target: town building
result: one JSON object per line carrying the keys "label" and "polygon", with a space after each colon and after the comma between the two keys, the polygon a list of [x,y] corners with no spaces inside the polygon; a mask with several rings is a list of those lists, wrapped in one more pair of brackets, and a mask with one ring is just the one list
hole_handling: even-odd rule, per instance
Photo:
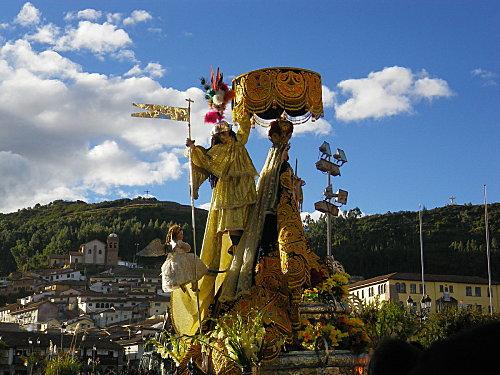
{"label": "town building", "polygon": [[78,251],[73,251],[69,253],[69,263],[73,265],[79,264],[98,265],[118,265],[119,260],[118,256],[119,248],[119,238],[117,234],[111,233],[108,237],[106,243],[96,239],[93,240],[81,245]]}
{"label": "town building", "polygon": [[21,276],[8,279],[7,283],[0,285],[0,295],[6,296],[10,295],[27,294],[38,291],[43,290],[45,284],[44,280],[40,279],[39,277],[27,276]]}
{"label": "town building", "polygon": [[70,269],[41,269],[30,272],[34,277],[38,277],[47,282],[54,282],[66,280],[71,280],[80,281],[85,280],[85,276],[78,270]]}
{"label": "town building", "polygon": [[50,267],[55,268],[62,268],[67,265],[69,264],[69,254],[65,255],[54,254],[50,254],[48,257],[48,263]]}
{"label": "town building", "polygon": [[[368,303],[378,300],[383,301],[392,301],[407,304],[408,300],[419,303],[423,295],[428,295],[431,300],[431,311],[436,311],[446,305],[454,305],[458,307],[464,307],[473,308],[485,312],[489,311],[488,279],[472,276],[446,275],[424,275],[425,289],[421,282],[421,274],[396,272],[355,282],[349,285],[349,293]],[[492,282],[492,301],[494,313],[500,311],[500,302],[499,298],[500,282]]]}
{"label": "town building", "polygon": [[6,316],[7,322],[13,322],[18,324],[21,328],[34,331],[40,330],[40,324],[46,322],[51,319],[57,319],[59,315],[59,309],[57,305],[51,302],[45,301],[40,301],[23,305],[19,305],[18,308],[10,310],[8,316]]}
{"label": "town building", "polygon": [[29,374],[41,374],[43,361],[27,366],[25,364],[24,358],[32,354],[37,354],[41,359],[49,358],[55,354],[54,347],[57,347],[57,352],[61,352],[61,343],[63,351],[73,350],[83,365],[82,371],[86,373],[90,372],[104,374],[119,374],[123,365],[124,352],[123,347],[109,340],[88,334],[61,335],[60,333],[48,333],[44,334],[22,331],[17,332],[0,330],[0,337],[0,375]]}

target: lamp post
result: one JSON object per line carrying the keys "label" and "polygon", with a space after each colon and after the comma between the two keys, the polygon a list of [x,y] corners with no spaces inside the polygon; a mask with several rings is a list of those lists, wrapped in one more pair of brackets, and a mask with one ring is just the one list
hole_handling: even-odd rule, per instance
{"label": "lamp post", "polygon": [[92,350],[92,374],[95,375],[96,358],[97,354],[97,349],[95,345],[93,345]]}
{"label": "lamp post", "polygon": [[138,252],[139,243],[135,243],[136,248],[135,253],[133,258],[133,262],[135,265],[136,260],[136,256]]}
{"label": "lamp post", "polygon": [[425,282],[424,277],[424,265],[423,248],[423,244],[422,223],[422,205],[419,205],[419,229],[420,249],[421,267],[421,271],[422,291],[422,297],[423,299],[426,294]]}
{"label": "lamp post", "polygon": [[411,313],[415,313],[416,311],[416,304],[411,297],[412,296],[409,296],[406,302],[408,308]]}
{"label": "lamp post", "polygon": [[35,359],[34,343],[35,344],[40,345],[40,340],[38,337],[35,343],[32,338],[28,338],[28,343],[30,347],[30,353],[27,360],[27,366],[29,366],[29,371],[30,375],[32,375],[34,366],[37,362]]}
{"label": "lamp post", "polygon": [[422,320],[425,320],[427,317],[430,311],[432,303],[430,297],[426,294],[427,295],[423,296],[420,302],[421,312]]}
{"label": "lamp post", "polygon": [[61,323],[61,330],[60,328],[61,333],[60,342],[60,349],[62,353],[63,350],[63,335],[65,331],[66,326],[67,325],[63,323],[62,325]]}
{"label": "lamp post", "polygon": [[[327,226],[327,256],[332,256],[331,243],[331,224],[330,215],[338,216],[339,207],[347,203],[348,192],[344,190],[338,190],[335,194],[333,191],[331,176],[340,176],[340,168],[347,160],[344,150],[337,149],[336,153],[332,155],[331,149],[329,143],[325,141],[319,148],[321,154],[320,158],[316,164],[316,169],[327,174],[327,186],[324,191],[324,200],[315,203],[315,209],[318,211],[326,214]],[[334,202],[338,204],[338,206],[330,201],[335,198]],[[332,156],[336,162],[332,162]]]}
{"label": "lamp post", "polygon": [[484,193],[485,225],[485,235],[487,255],[488,280],[488,289],[489,305],[489,309],[490,315],[493,315],[492,292],[491,280],[490,249],[489,231],[488,224],[488,217],[487,200],[486,185],[484,185]]}

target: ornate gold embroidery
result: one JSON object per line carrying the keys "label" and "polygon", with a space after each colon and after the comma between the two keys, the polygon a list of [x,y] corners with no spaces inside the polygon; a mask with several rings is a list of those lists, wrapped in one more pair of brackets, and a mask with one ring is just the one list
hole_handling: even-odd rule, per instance
{"label": "ornate gold embroidery", "polygon": [[297,68],[278,67],[274,68],[268,68],[252,71],[236,77],[233,81],[233,88],[236,94],[233,104],[233,111],[235,115],[246,112],[252,114],[260,115],[270,109],[279,107],[288,112],[293,112],[293,116],[306,116],[308,112],[315,118],[320,118],[323,114],[322,93],[321,78],[319,74],[308,70]]}
{"label": "ornate gold embroidery", "polygon": [[152,118],[159,118],[189,122],[189,112],[188,108],[167,106],[163,105],[152,104],[132,103],[136,107],[147,110],[144,112],[131,113],[131,117]]}

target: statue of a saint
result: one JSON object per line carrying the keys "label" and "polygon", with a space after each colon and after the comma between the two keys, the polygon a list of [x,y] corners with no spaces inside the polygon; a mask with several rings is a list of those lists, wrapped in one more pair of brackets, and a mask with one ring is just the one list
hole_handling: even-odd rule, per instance
{"label": "statue of a saint", "polygon": [[[194,184],[196,190],[204,180],[209,179],[213,189],[210,207],[200,257],[203,262],[209,269],[222,270],[229,268],[235,248],[247,224],[248,213],[256,200],[255,178],[258,174],[245,147],[249,136],[250,128],[250,121],[247,115],[240,123],[236,134],[232,129],[230,124],[225,121],[220,121],[215,125],[210,149],[205,149],[200,146],[196,146],[193,140],[188,139],[186,144],[190,149],[193,166]],[[178,332],[185,334],[192,334],[196,332],[198,325],[196,298],[194,292],[188,290],[185,294],[176,290],[171,293],[173,322]],[[209,273],[199,281],[199,292],[200,312],[202,320],[208,316],[209,308],[225,277],[224,272],[216,276]]]}

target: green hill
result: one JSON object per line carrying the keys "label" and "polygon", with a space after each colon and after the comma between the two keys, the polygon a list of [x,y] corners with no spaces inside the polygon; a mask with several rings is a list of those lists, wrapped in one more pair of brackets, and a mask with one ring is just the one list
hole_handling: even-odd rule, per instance
{"label": "green hill", "polygon": [[[191,220],[191,207],[172,202],[162,202],[155,199],[136,198],[90,204],[80,201],[74,202],[56,201],[44,206],[39,205],[10,214],[0,214],[0,275],[16,270],[44,266],[48,254],[64,254],[95,238],[105,241],[108,235],[113,232],[120,236],[120,250],[119,257],[132,261],[138,242],[140,250],[154,238],[164,239],[169,224],[173,222],[185,225],[187,241],[192,242],[190,226]],[[334,256],[343,263],[349,273],[366,277],[393,272],[420,272],[420,252],[418,216],[417,212],[401,212],[361,217],[360,209],[353,209],[344,217],[332,219],[332,243]],[[487,276],[485,238],[484,207],[471,205],[453,205],[423,211],[423,229],[425,264],[426,273]],[[490,245],[492,256],[492,271],[495,279],[500,279],[500,229],[498,225],[500,218],[500,203],[489,205]],[[320,220],[306,222],[306,232],[312,247],[320,256],[326,254],[326,221]],[[205,210],[197,209],[197,244],[201,245],[207,214]]]}
{"label": "green hill", "polygon": [[[342,262],[350,274],[367,277],[394,272],[420,272],[420,249],[418,212],[401,212],[361,217],[359,209],[353,209],[344,217],[338,217],[332,220],[332,247],[334,257]],[[487,276],[487,267],[485,233],[484,206],[474,205],[452,205],[423,211],[424,272],[435,274],[449,274]],[[500,203],[490,204],[488,211],[490,236],[491,266],[494,279],[500,280],[500,253],[499,249],[500,235]],[[324,219],[309,223],[305,226],[312,247],[320,255],[325,254],[326,240],[326,222]]]}
{"label": "green hill", "polygon": [[[0,274],[5,274],[16,270],[39,267],[44,265],[48,254],[66,254],[70,251],[78,249],[79,245],[96,238],[104,242],[110,233],[117,233],[120,238],[120,247],[119,256],[124,259],[132,260],[138,243],[139,251],[153,239],[158,237],[164,240],[168,227],[172,223],[178,223],[191,229],[191,207],[172,202],[162,202],[152,198],[138,198],[133,200],[127,199],[91,204],[82,201],[68,202],[59,200],[43,206],[39,205],[10,214],[0,214]],[[197,241],[201,244],[207,214],[205,210],[197,209]],[[187,241],[192,242],[192,230],[185,230]]]}

